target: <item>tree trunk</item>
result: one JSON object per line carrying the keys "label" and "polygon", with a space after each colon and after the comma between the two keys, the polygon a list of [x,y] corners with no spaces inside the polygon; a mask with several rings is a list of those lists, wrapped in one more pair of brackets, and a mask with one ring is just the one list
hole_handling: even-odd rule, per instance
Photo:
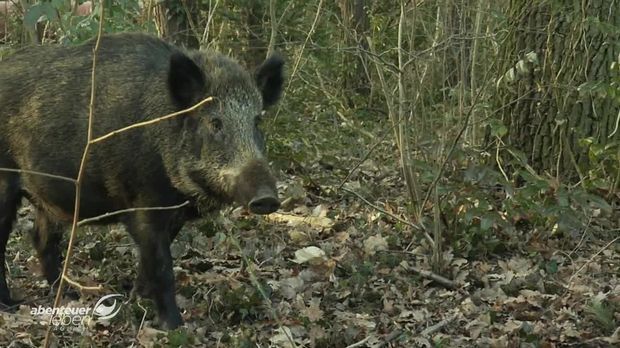
{"label": "tree trunk", "polygon": [[368,46],[366,38],[369,31],[369,20],[366,11],[366,0],[340,0],[339,5],[341,12],[341,18],[344,28],[344,44],[347,49],[353,48],[352,53],[345,53],[344,60],[344,77],[343,79],[345,91],[352,91],[363,96],[368,96],[370,91],[370,86],[369,75],[367,69],[368,65],[365,59],[365,54],[359,51],[368,51]]}
{"label": "tree trunk", "polygon": [[579,145],[579,140],[591,137],[595,143],[604,144],[620,140],[620,130],[616,130],[618,103],[612,99],[617,94],[618,70],[612,71],[612,63],[618,59],[619,50],[619,36],[616,28],[620,27],[620,7],[603,0],[585,0],[581,2],[570,2],[562,6],[556,6],[546,1],[534,0],[511,0],[509,17],[511,33],[502,48],[502,56],[506,64],[502,70],[505,74],[498,85],[504,121],[508,127],[507,144],[525,153],[528,163],[536,169],[550,173],[560,178],[582,177],[595,163],[589,163],[588,150]]}

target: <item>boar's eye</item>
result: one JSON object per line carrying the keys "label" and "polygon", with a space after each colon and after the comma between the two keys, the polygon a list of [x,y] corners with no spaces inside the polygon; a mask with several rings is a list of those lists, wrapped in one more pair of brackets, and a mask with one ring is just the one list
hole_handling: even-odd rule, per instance
{"label": "boar's eye", "polygon": [[222,129],[223,127],[222,120],[218,118],[213,118],[211,121],[211,126],[213,130],[215,133],[219,133]]}

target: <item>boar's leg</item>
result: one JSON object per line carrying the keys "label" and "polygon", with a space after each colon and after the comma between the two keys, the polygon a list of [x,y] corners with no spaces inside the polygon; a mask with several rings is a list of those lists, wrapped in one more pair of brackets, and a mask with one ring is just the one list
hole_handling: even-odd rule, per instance
{"label": "boar's leg", "polygon": [[62,258],[59,246],[62,239],[64,229],[62,225],[56,223],[50,220],[45,212],[41,209],[36,210],[34,227],[31,233],[32,241],[33,245],[37,252],[44,276],[52,289],[57,289],[57,280],[59,279],[61,266]]}
{"label": "boar's leg", "polygon": [[154,302],[158,313],[160,324],[167,329],[173,329],[184,324],[175,300],[175,280],[173,271],[172,258],[170,250],[171,236],[176,234],[182,225],[177,223],[173,213],[151,212],[146,211],[137,213],[127,222],[127,228],[138,246],[140,257],[138,273],[135,291],[140,295],[151,298]]}
{"label": "boar's leg", "polygon": [[[19,183],[19,176],[14,173],[0,172],[0,309],[13,306],[16,302],[11,300],[5,273],[5,255],[7,242],[12,229],[13,222],[15,221],[17,211],[21,198]],[[0,167],[2,167],[2,161],[0,161]]]}

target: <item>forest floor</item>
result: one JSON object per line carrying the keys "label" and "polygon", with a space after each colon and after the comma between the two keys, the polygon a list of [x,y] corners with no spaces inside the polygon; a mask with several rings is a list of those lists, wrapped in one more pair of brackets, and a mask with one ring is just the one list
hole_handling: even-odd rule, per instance
{"label": "forest floor", "polygon": [[[607,347],[620,345],[620,255],[619,230],[607,221],[591,223],[573,238],[538,230],[526,231],[504,251],[474,254],[455,250],[449,241],[466,232],[446,230],[443,271],[431,272],[432,247],[421,231],[402,221],[411,219],[406,187],[400,178],[392,142],[345,130],[339,123],[318,125],[308,132],[301,126],[297,135],[277,140],[274,162],[280,173],[283,206],[279,213],[264,217],[250,215],[239,209],[230,209],[185,226],[173,245],[178,300],[186,325],[169,333],[153,328],[153,306],[148,300],[128,298],[138,261],[132,242],[121,226],[87,227],[80,230],[70,270],[71,279],[84,286],[101,286],[101,290],[82,290],[80,300],[65,300],[64,306],[91,307],[105,294],[123,294],[119,315],[106,322],[55,326],[53,330],[57,346],[312,347]],[[26,232],[32,227],[32,208],[26,205],[20,212],[20,219],[9,243],[7,259],[10,285],[15,297],[25,301],[15,313],[0,313],[0,347],[40,346],[47,329],[46,317],[31,314],[31,309],[53,304]],[[321,139],[329,139],[330,145],[316,146]],[[381,211],[361,200],[359,195],[377,206]]]}

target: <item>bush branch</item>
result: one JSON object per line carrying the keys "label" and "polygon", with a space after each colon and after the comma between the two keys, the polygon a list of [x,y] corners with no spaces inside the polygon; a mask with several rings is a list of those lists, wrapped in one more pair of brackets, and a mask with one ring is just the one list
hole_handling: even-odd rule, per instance
{"label": "bush branch", "polygon": [[91,140],[89,140],[89,144],[94,144],[102,141],[129,130],[154,124],[193,111],[200,107],[206,103],[211,101],[215,98],[211,97],[208,97],[191,107],[186,109],[182,110],[151,120],[141,122],[133,124],[111,132],[104,135]]}
{"label": "bush branch", "polygon": [[[81,185],[84,175],[86,162],[92,137],[92,127],[94,116],[94,109],[96,80],[95,79],[97,56],[103,30],[104,14],[104,0],[102,0],[100,5],[99,27],[95,46],[93,49],[93,55],[91,77],[91,91],[89,109],[87,136],[87,141],[83,151],[83,155],[81,160],[77,178],[75,182],[75,199],[74,212],[72,226],[63,267],[53,307],[57,308],[62,297],[63,289],[69,266],[76,234],[78,220],[79,218]],[[51,341],[51,332],[53,327],[52,323],[53,316],[50,320],[43,346],[49,348]]]}
{"label": "bush branch", "polygon": [[141,211],[158,210],[172,210],[180,208],[185,206],[189,204],[189,201],[186,201],[180,204],[171,206],[151,207],[141,207],[131,208],[110,212],[97,216],[80,220],[77,225],[80,226],[90,223],[105,219],[109,217],[131,212]]}

